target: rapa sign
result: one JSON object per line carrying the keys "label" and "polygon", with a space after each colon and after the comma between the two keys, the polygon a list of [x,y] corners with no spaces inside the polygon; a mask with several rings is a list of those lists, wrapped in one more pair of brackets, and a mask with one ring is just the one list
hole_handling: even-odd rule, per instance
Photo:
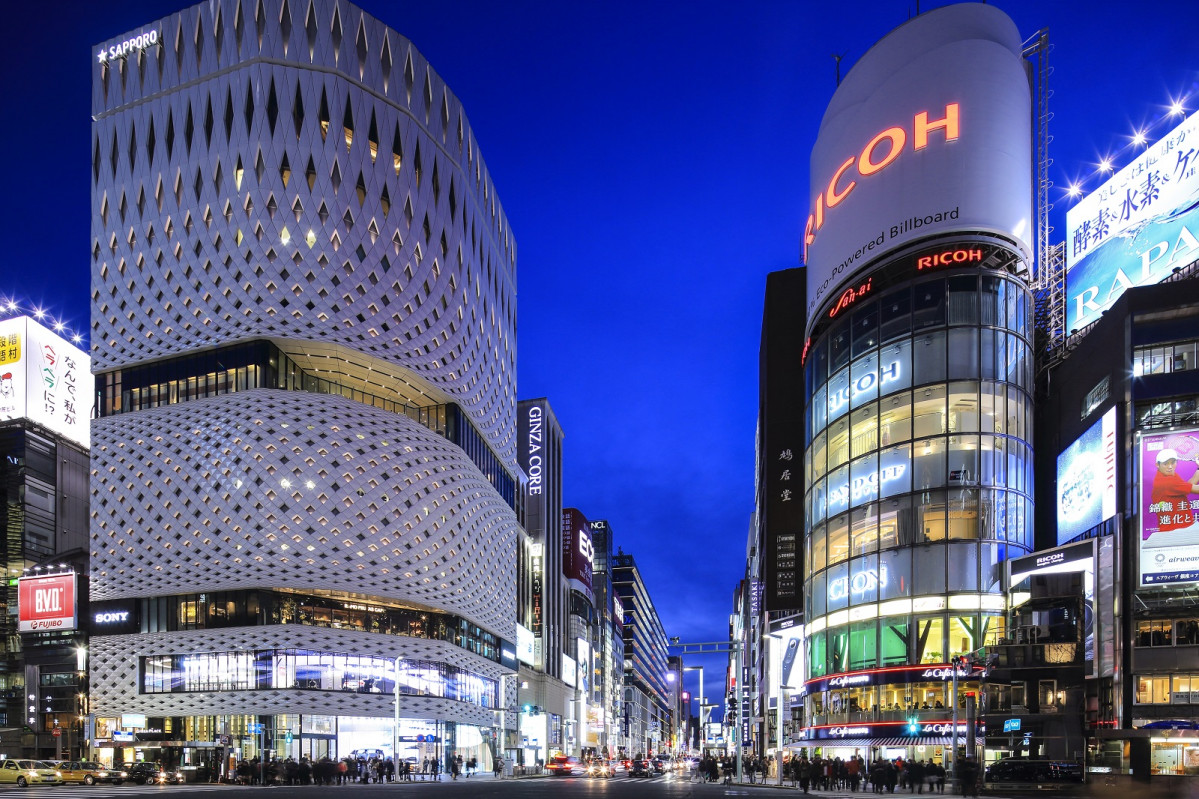
{"label": "rapa sign", "polygon": [[18,579],[19,632],[39,632],[76,630],[76,574],[69,573],[42,577],[26,577]]}

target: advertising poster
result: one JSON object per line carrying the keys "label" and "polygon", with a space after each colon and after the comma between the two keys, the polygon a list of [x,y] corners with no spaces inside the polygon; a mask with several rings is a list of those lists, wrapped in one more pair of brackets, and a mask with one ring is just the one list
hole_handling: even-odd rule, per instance
{"label": "advertising poster", "polygon": [[1199,257],[1199,154],[1199,112],[1190,116],[1094,192],[1067,211],[1067,237],[1066,242],[1067,330],[1080,330],[1095,321],[1130,287],[1154,284],[1171,275],[1174,268],[1186,266]]}
{"label": "advertising poster", "polygon": [[67,631],[76,629],[76,574],[69,573],[42,577],[23,577],[18,580],[18,596],[19,632]]}
{"label": "advertising poster", "polygon": [[1144,434],[1140,442],[1140,564],[1141,586],[1199,582],[1199,458],[1199,429]]}
{"label": "advertising poster", "polygon": [[0,321],[0,421],[26,418],[86,447],[90,447],[90,422],[93,405],[93,390],[89,355],[27,316]]}
{"label": "advertising poster", "polygon": [[1116,512],[1116,413],[1114,407],[1058,456],[1057,464],[1057,541],[1059,545],[1068,542],[1114,516]]}

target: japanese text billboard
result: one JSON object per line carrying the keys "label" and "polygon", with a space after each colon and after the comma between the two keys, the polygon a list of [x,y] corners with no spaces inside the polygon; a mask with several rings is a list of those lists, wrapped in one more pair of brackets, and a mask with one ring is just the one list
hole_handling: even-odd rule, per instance
{"label": "japanese text billboard", "polygon": [[1199,429],[1143,434],[1140,443],[1140,565],[1141,585],[1199,583]]}
{"label": "japanese text billboard", "polygon": [[18,581],[19,632],[40,632],[72,630],[76,629],[76,574],[67,574],[38,577],[22,577]]}
{"label": "japanese text billboard", "polygon": [[90,422],[94,395],[89,356],[34,320],[23,316],[0,321],[0,421],[27,418],[85,447],[90,447]]}
{"label": "japanese text billboard", "polygon": [[1066,330],[1080,330],[1095,321],[1128,288],[1158,283],[1177,269],[1199,259],[1199,113],[1195,113],[1067,212],[1067,291]]}
{"label": "japanese text billboard", "polygon": [[827,108],[810,159],[810,210],[803,237],[803,258],[807,268],[808,329],[842,284],[863,274],[885,254],[920,239],[953,231],[984,231],[1008,239],[1025,259],[1031,260],[1034,236],[1031,95],[1019,32],[1010,19],[993,6],[960,3],[930,11],[902,25],[872,47],[841,82]]}
{"label": "japanese text billboard", "polygon": [[1116,515],[1116,413],[1113,407],[1057,457],[1057,544],[1064,544]]}

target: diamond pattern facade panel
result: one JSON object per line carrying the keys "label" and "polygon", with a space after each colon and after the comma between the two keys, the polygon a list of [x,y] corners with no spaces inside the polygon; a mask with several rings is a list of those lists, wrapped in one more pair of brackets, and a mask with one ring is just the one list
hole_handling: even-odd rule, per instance
{"label": "diamond pattern facade panel", "polygon": [[[218,0],[190,8],[100,45],[93,90],[92,207],[93,369],[101,371],[255,337],[338,344],[402,368],[435,399],[457,402],[506,464],[514,458],[516,246],[460,103],[410,42],[348,3],[329,0]],[[158,44],[109,59],[105,54],[131,37],[154,33]]]}
{"label": "diamond pattern facade panel", "polygon": [[263,389],[104,418],[93,423],[91,597],[96,600],[266,587],[347,591],[459,613],[511,641],[515,636],[515,589],[509,573],[515,560],[517,525],[513,512],[460,449],[406,417],[334,396]]}
{"label": "diamond pattern facade panel", "polygon": [[[213,693],[139,694],[139,659],[128,656],[131,651],[145,657],[197,652],[252,651],[276,648],[304,649],[316,651],[351,651],[391,658],[402,657],[457,665],[494,681],[503,673],[497,664],[444,642],[420,639],[396,638],[383,641],[367,633],[287,625],[271,628],[244,628],[130,636],[93,637],[90,648],[94,700],[91,710],[99,716],[116,715],[134,708],[151,716],[201,716],[224,713],[268,715],[285,706],[288,713],[326,715],[390,717],[394,714],[393,694],[289,689]],[[438,719],[487,727],[496,724],[496,710],[440,697],[403,695],[400,714],[405,718]]]}
{"label": "diamond pattern facade panel", "polygon": [[[207,592],[279,591],[448,614],[490,636],[515,639],[517,518],[490,463],[515,474],[516,244],[461,105],[410,42],[343,0],[210,0],[97,45],[93,80],[91,265],[93,366],[110,400],[92,426],[91,600],[166,600]],[[494,726],[494,690],[511,704],[510,670],[467,648],[433,638],[287,624],[197,630],[195,621],[158,615],[136,635],[95,635],[90,646],[93,712],[183,716],[290,713],[391,717],[391,695],[238,683],[234,690],[160,690],[140,667],[209,670],[226,653],[307,649],[334,657],[405,658],[426,662],[445,690],[404,698],[404,716]],[[279,354],[324,389],[294,383],[226,383],[195,364],[269,342],[274,356],[247,369],[275,369]],[[150,373],[168,375],[152,385],[152,403],[123,380]],[[443,424],[422,426],[413,417],[440,409]]]}

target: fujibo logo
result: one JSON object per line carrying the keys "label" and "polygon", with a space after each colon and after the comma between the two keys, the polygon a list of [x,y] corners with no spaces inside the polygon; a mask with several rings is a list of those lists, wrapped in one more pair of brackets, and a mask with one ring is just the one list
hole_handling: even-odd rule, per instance
{"label": "fujibo logo", "polygon": [[132,53],[144,50],[159,43],[159,33],[156,29],[125,40],[120,43],[101,50],[98,54],[98,62],[103,65],[110,60],[127,57]]}

